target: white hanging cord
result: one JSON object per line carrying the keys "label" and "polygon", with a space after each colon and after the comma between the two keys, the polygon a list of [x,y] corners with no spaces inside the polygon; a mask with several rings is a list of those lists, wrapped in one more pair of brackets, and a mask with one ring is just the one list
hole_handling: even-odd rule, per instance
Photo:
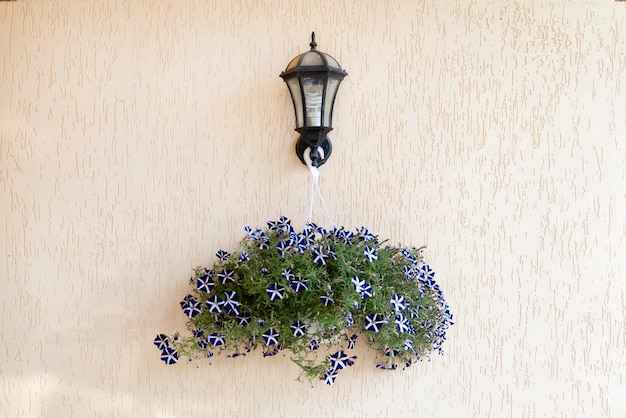
{"label": "white hanging cord", "polygon": [[[331,228],[334,228],[333,222],[323,198],[319,184],[319,177],[320,173],[318,168],[312,165],[312,160],[310,156],[311,152],[311,148],[307,147],[304,152],[303,155],[305,162],[311,173],[311,188],[310,201],[306,219],[306,223],[310,223],[312,219],[312,215],[316,192],[319,197],[322,204],[322,206],[330,224]],[[324,150],[318,146],[317,151],[322,160],[324,157]]]}

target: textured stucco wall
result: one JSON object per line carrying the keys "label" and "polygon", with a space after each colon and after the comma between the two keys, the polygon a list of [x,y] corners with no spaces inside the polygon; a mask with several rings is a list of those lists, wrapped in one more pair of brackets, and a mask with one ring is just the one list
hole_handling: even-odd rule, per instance
{"label": "textured stucco wall", "polygon": [[[626,4],[612,1],[509,1],[395,0],[273,1],[231,1],[55,2],[17,2],[0,5],[0,411],[2,417],[114,417],[251,416],[621,417],[626,414],[625,328],[626,222],[625,140],[626,129]],[[282,214],[302,223],[308,203],[308,175],[293,153],[293,113],[285,84],[278,76],[292,57],[306,50],[310,31],[317,30],[319,49],[336,57],[349,73],[340,90],[335,113],[334,154],[322,170],[322,188],[336,222],[351,227],[365,225],[393,241],[428,246],[428,256],[455,315],[445,355],[398,373],[375,370],[373,353],[360,349],[358,364],[342,375],[334,387],[294,383],[297,368],[284,356],[163,366],[151,341],[157,332],[183,328],[184,318],[178,307],[193,266],[210,263],[217,248],[229,248],[242,236],[244,224],[259,225]]]}

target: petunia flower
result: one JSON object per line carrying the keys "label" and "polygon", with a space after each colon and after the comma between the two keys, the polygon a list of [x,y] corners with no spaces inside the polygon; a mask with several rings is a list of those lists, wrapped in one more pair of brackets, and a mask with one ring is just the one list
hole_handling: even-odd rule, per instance
{"label": "petunia flower", "polygon": [[215,284],[213,280],[212,279],[211,275],[207,274],[200,276],[197,279],[197,289],[202,292],[209,293],[215,288]]}
{"label": "petunia flower", "polygon": [[322,247],[312,247],[311,252],[313,257],[313,261],[317,264],[322,265],[326,265],[329,257],[325,254],[324,255]]}
{"label": "petunia flower", "polygon": [[360,292],[363,299],[364,299],[368,298],[372,296],[372,288],[370,284],[366,283],[361,287],[361,292]]}
{"label": "petunia flower", "polygon": [[173,348],[168,347],[164,347],[162,350],[161,359],[163,361],[168,365],[174,364],[177,363],[179,358],[177,350]]}
{"label": "petunia flower", "polygon": [[366,282],[355,275],[351,280],[354,286],[354,290],[359,293],[360,293],[363,299],[368,298],[372,296],[372,289],[371,285]]}
{"label": "petunia flower", "polygon": [[220,313],[223,302],[219,296],[218,295],[214,295],[207,299],[206,304],[209,308],[209,312],[218,313]]}
{"label": "petunia flower", "polygon": [[281,241],[277,244],[276,249],[278,253],[281,257],[285,255],[292,246],[294,241],[290,240],[284,240],[282,241]]}
{"label": "petunia flower", "polygon": [[231,282],[235,282],[235,278],[234,277],[235,271],[233,270],[228,269],[224,269],[220,272],[216,274],[221,283],[224,284]]}
{"label": "petunia flower", "polygon": [[205,338],[197,341],[197,345],[203,350],[206,349],[206,348],[208,344],[208,340]]}
{"label": "petunia flower", "polygon": [[352,336],[348,338],[348,350],[354,349],[356,341],[358,338],[357,334],[353,334]]}
{"label": "petunia flower", "polygon": [[366,242],[374,240],[376,238],[367,228],[363,227],[358,231],[361,236],[360,237],[361,240]]}
{"label": "petunia flower", "polygon": [[353,326],[355,323],[355,321],[352,314],[349,312],[346,318],[346,325],[349,327]]}
{"label": "petunia flower", "polygon": [[250,257],[248,253],[244,251],[243,251],[238,258],[239,262],[246,262],[250,260]]}
{"label": "petunia flower", "polygon": [[364,250],[364,254],[367,259],[369,262],[373,262],[377,260],[378,259],[377,250],[369,246],[366,246]]}
{"label": "petunia flower", "polygon": [[278,339],[280,336],[279,332],[276,329],[272,328],[267,329],[262,335],[263,339],[268,346],[271,345],[278,344]]}
{"label": "petunia flower", "polygon": [[157,347],[157,348],[161,350],[166,347],[168,347],[168,337],[164,334],[158,334],[154,340],[153,342]]}
{"label": "petunia flower", "polygon": [[241,304],[238,300],[238,297],[235,291],[228,291],[224,293],[224,299],[222,304],[227,311],[230,315],[238,315],[239,312],[238,309]]}
{"label": "petunia flower", "polygon": [[197,328],[193,333],[195,338],[199,338],[200,337],[204,334],[204,330],[201,328]]}
{"label": "petunia flower", "polygon": [[263,237],[262,239],[261,237],[261,241],[258,245],[259,249],[261,250],[265,250],[269,249],[269,241],[270,241],[268,237]]}
{"label": "petunia flower", "polygon": [[289,282],[290,286],[297,292],[303,291],[308,289],[308,279],[300,277],[296,279]]}
{"label": "petunia flower", "polygon": [[272,283],[266,290],[267,293],[270,299],[270,301],[273,301],[283,299],[284,295],[284,287],[283,287],[277,283]]}
{"label": "petunia flower", "polygon": [[405,297],[399,294],[394,294],[391,299],[390,302],[392,306],[392,308],[396,311],[400,311],[404,310],[406,306],[405,303]]}
{"label": "petunia flower", "polygon": [[313,339],[315,340],[311,340],[309,347],[310,351],[314,351],[318,349],[319,348],[319,344],[317,340]]}
{"label": "petunia flower", "polygon": [[186,305],[183,306],[183,310],[186,315],[190,318],[192,318],[196,316],[201,313],[201,303],[197,301],[194,299],[188,301]]}
{"label": "petunia flower", "polygon": [[305,334],[306,326],[302,321],[298,320],[289,327],[292,329],[293,335],[295,337],[299,337],[304,335]]}
{"label": "petunia flower", "polygon": [[223,334],[217,333],[213,332],[215,333],[210,334],[208,339],[211,344],[215,347],[220,346],[225,344],[225,337]]}
{"label": "petunia flower", "polygon": [[365,317],[365,329],[369,331],[378,332],[382,326],[386,321],[384,319],[382,315],[376,313],[376,314],[369,315]]}
{"label": "petunia flower", "polygon": [[324,376],[324,381],[327,385],[332,386],[335,382],[336,377],[337,379],[337,371],[334,369],[327,369]]}
{"label": "petunia flower", "polygon": [[409,330],[410,324],[408,320],[403,314],[400,314],[396,316],[395,323],[397,327],[397,330],[401,333],[407,333]]}
{"label": "petunia flower", "polygon": [[295,274],[289,269],[283,269],[281,273],[281,277],[287,281],[291,281],[291,280],[295,279]]}
{"label": "petunia flower", "polygon": [[216,252],[216,254],[217,258],[221,261],[226,261],[229,257],[230,255],[231,254],[221,249]]}
{"label": "petunia flower", "polygon": [[320,297],[324,304],[324,306],[328,306],[334,303],[334,301],[331,294],[327,292],[323,295],[320,296]]}
{"label": "petunia flower", "polygon": [[347,363],[350,357],[342,351],[337,351],[337,352],[329,356],[330,361],[332,369],[335,370],[341,370],[347,367],[348,365]]}
{"label": "petunia flower", "polygon": [[250,313],[246,312],[241,312],[240,314],[236,315],[236,319],[237,319],[239,325],[244,326],[248,326],[252,318]]}

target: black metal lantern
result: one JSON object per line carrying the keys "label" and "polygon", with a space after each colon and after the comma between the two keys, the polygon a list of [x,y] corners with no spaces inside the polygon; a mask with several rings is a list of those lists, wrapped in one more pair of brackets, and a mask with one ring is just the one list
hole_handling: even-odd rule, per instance
{"label": "black metal lantern", "polygon": [[[321,52],[316,49],[315,34],[314,31],[311,36],[310,50],[292,59],[280,76],[286,83],[289,89],[295,110],[296,122],[296,131],[301,134],[296,144],[296,152],[302,163],[306,164],[304,157],[305,150],[310,147],[311,151],[310,155],[313,166],[317,167],[325,163],[332,151],[332,146],[327,136],[332,129],[332,114],[336,95],[341,81],[347,74],[333,57]],[[318,147],[322,147],[323,155],[319,152]]]}

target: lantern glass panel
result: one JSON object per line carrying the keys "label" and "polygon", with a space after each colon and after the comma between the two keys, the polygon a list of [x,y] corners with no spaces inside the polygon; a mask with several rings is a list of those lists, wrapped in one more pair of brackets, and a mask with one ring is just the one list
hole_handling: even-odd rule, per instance
{"label": "lantern glass panel", "polygon": [[323,118],[323,126],[331,128],[332,126],[332,115],[334,104],[334,99],[341,81],[335,78],[329,78],[327,87],[326,89],[324,102],[325,106]]}
{"label": "lantern glass panel", "polygon": [[296,128],[300,128],[304,126],[303,110],[303,106],[298,77],[295,77],[285,80],[289,89],[292,98],[295,111],[296,119]]}
{"label": "lantern glass panel", "polygon": [[321,55],[315,52],[308,52],[303,55],[300,64],[301,67],[310,66],[321,66],[325,65],[324,61],[321,56]]}
{"label": "lantern glass panel", "polygon": [[310,127],[315,127],[322,126],[322,103],[324,87],[324,79],[320,77],[303,76],[301,79],[305,103],[305,126]]}

